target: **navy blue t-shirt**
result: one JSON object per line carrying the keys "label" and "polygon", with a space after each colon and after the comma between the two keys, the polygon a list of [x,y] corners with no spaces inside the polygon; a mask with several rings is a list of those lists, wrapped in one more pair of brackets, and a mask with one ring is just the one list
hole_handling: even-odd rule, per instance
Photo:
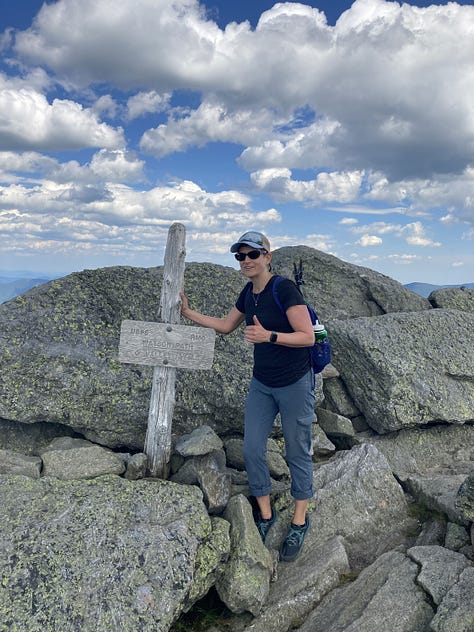
{"label": "navy blue t-shirt", "polygon": [[[253,376],[265,385],[271,387],[280,387],[287,386],[296,382],[310,370],[309,348],[305,347],[295,348],[269,343],[254,344],[254,361]],[[274,300],[272,290],[275,278],[273,275],[258,297],[256,305],[251,289],[246,286],[239,295],[235,305],[238,310],[246,315],[246,325],[254,324],[252,316],[256,315],[263,327],[270,331],[289,333],[294,332],[288,320],[283,314]],[[292,306],[305,304],[304,298],[293,281],[283,277],[277,287],[278,297],[285,312]]]}

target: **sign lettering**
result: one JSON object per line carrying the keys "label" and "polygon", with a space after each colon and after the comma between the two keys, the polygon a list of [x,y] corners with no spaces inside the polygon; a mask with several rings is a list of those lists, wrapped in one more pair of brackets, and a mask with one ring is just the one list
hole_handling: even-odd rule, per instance
{"label": "sign lettering", "polygon": [[215,330],[205,328],[171,324],[125,320],[122,321],[119,350],[119,361],[126,363],[193,369],[208,369],[212,367],[215,339]]}

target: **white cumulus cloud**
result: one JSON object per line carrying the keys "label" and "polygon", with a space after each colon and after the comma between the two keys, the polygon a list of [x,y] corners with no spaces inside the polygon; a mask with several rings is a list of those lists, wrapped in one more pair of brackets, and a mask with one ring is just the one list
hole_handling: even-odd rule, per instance
{"label": "white cumulus cloud", "polygon": [[0,81],[0,148],[19,150],[31,149],[44,150],[77,149],[88,147],[97,147],[116,148],[124,145],[123,131],[100,122],[93,110],[85,108],[79,103],[62,99],[54,99],[50,104],[44,95],[33,89],[24,87],[17,89],[9,85],[9,81]]}
{"label": "white cumulus cloud", "polygon": [[383,241],[380,237],[373,235],[365,234],[360,237],[360,238],[356,243],[362,246],[362,247],[377,246],[382,245]]}

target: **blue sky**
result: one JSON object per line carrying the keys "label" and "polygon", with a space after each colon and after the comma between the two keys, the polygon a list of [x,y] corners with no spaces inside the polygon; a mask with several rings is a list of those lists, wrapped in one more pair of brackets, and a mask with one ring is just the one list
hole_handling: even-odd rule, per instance
{"label": "blue sky", "polygon": [[263,230],[275,247],[303,244],[323,250],[349,262],[374,269],[405,283],[416,281],[444,284],[474,282],[474,7],[471,2],[405,3],[372,0],[278,3],[262,1],[196,0],[60,0],[46,4],[35,0],[2,3],[0,21],[0,272],[22,270],[52,275],[112,265],[161,266],[169,227],[176,220],[186,225],[187,260],[235,265],[228,246],[247,229]]}

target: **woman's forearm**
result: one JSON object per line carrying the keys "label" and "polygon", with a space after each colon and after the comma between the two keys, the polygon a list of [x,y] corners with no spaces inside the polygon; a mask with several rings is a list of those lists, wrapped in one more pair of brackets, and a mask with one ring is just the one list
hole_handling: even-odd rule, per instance
{"label": "woman's forearm", "polygon": [[231,310],[226,316],[222,318],[209,316],[196,311],[190,308],[185,294],[181,292],[180,294],[182,302],[181,312],[182,316],[201,326],[214,329],[218,333],[227,334],[235,330],[243,321],[245,316],[234,307]]}
{"label": "woman's forearm", "polygon": [[206,315],[200,313],[189,308],[185,310],[182,310],[182,314],[184,317],[201,326],[214,329],[218,333],[224,334],[229,333],[232,329],[229,328],[229,324],[227,323],[225,318],[221,318],[213,317]]}

